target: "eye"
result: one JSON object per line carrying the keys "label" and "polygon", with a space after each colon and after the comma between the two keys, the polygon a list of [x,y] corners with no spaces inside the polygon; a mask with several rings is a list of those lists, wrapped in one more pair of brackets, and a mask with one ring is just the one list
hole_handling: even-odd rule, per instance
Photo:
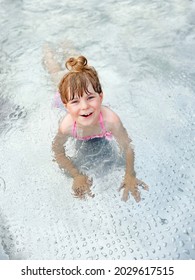
{"label": "eye", "polygon": [[96,97],[94,96],[89,96],[88,99],[94,99]]}
{"label": "eye", "polygon": [[75,99],[76,100],[72,100],[71,99],[70,104],[77,104],[79,101]]}

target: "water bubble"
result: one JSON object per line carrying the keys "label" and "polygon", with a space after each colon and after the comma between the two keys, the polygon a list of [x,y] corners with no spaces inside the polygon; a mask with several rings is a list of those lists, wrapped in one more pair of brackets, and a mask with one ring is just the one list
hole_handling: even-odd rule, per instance
{"label": "water bubble", "polygon": [[125,257],[126,255],[126,251],[123,250],[122,252],[122,256]]}
{"label": "water bubble", "polygon": [[112,255],[113,253],[113,251],[111,250],[109,250],[109,254]]}

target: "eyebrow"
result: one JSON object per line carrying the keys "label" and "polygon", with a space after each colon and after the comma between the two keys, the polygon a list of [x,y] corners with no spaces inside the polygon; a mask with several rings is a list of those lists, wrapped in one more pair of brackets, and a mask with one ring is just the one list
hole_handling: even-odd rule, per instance
{"label": "eyebrow", "polygon": [[[78,96],[73,96],[72,98],[67,101],[70,102],[75,100],[79,100],[81,96],[80,97]],[[87,96],[95,95],[95,92],[93,92],[87,91],[86,93],[86,91],[84,92],[88,95]]]}
{"label": "eyebrow", "polygon": [[88,91],[87,93],[88,97],[90,95],[95,95],[95,93]]}
{"label": "eyebrow", "polygon": [[[95,93],[87,91],[86,93],[88,95],[86,96],[95,95]],[[77,96],[72,98],[71,100],[77,99],[81,99],[79,98],[83,97],[83,95],[81,96]]]}
{"label": "eyebrow", "polygon": [[71,101],[77,99],[79,99],[79,96],[73,96],[68,100]]}

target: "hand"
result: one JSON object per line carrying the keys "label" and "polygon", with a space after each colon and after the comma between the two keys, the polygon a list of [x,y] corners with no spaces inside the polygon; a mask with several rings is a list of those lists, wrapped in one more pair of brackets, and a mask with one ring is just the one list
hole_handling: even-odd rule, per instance
{"label": "hand", "polygon": [[130,192],[136,201],[137,202],[139,202],[141,200],[140,193],[138,189],[138,186],[143,186],[141,187],[145,190],[148,190],[149,188],[144,182],[138,179],[134,176],[127,174],[126,174],[124,178],[124,180],[119,189],[119,192],[123,187],[124,189],[124,190],[122,198],[125,202],[128,200],[129,192]]}
{"label": "hand", "polygon": [[75,177],[74,178],[73,184],[72,188],[74,192],[74,197],[83,199],[84,197],[85,199],[86,194],[90,196],[90,197],[94,197],[95,195],[91,193],[90,187],[91,187],[93,182],[87,176],[83,174],[80,174]]}

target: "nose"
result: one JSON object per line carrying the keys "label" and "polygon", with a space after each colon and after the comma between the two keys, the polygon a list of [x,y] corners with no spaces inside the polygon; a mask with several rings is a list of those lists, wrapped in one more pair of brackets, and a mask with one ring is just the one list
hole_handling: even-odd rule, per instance
{"label": "nose", "polygon": [[87,100],[83,99],[80,100],[81,108],[82,110],[83,108],[83,110],[88,108],[88,104]]}

